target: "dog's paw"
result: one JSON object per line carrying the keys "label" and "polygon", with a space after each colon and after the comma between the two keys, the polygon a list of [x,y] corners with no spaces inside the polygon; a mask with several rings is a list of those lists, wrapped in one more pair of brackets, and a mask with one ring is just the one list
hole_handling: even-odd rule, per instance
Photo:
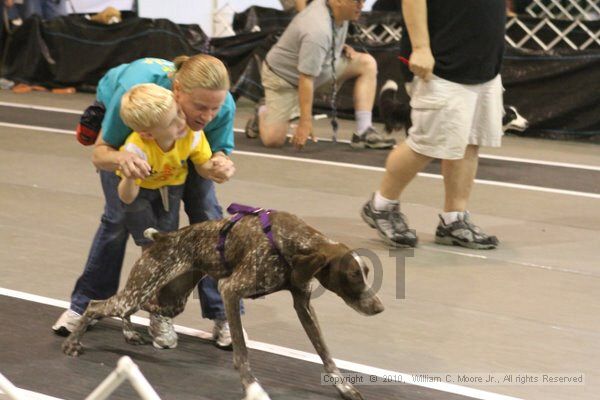
{"label": "dog's paw", "polygon": [[244,399],[242,400],[270,400],[270,398],[268,394],[264,390],[257,382],[254,382],[247,387],[246,388],[246,395]]}
{"label": "dog's paw", "polygon": [[68,340],[65,340],[62,345],[62,350],[64,354],[72,357],[76,357],[83,353],[83,347],[80,342],[76,342]]}
{"label": "dog's paw", "polygon": [[345,400],[364,400],[360,392],[352,385],[348,383],[343,383],[336,385],[336,389],[337,389],[341,397]]}

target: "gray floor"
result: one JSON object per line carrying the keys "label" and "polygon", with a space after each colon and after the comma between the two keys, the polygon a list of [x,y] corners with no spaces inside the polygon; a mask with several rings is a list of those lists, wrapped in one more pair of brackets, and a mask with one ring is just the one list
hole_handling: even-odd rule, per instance
{"label": "gray floor", "polygon": [[[419,176],[403,194],[403,209],[421,238],[421,247],[405,254],[405,299],[397,298],[396,261],[370,228],[361,221],[357,211],[379,183],[381,173],[376,171],[235,153],[237,172],[234,180],[217,188],[223,206],[233,201],[291,211],[336,240],[374,252],[382,262],[383,283],[379,293],[388,309],[382,314],[369,318],[358,315],[329,293],[315,299],[315,307],[331,351],[336,358],[385,369],[409,373],[532,373],[555,372],[585,374],[585,386],[512,385],[479,386],[475,388],[530,399],[600,399],[600,324],[598,318],[600,314],[600,202],[598,198],[481,184],[475,186],[470,206],[478,224],[499,236],[503,244],[496,251],[478,252],[433,245],[433,236],[443,192],[441,179]],[[103,206],[100,188],[90,158],[91,150],[78,144],[72,136],[0,125],[0,286],[66,301],[83,264]],[[247,313],[243,321],[252,339],[309,352],[313,351],[295,316],[289,294],[281,293],[246,303]],[[599,145],[506,137],[502,149],[483,149],[485,154],[600,166]],[[81,110],[93,99],[90,95],[63,96],[40,93],[17,95],[4,91],[0,93],[0,102],[15,102]],[[211,323],[200,318],[197,300],[192,298],[186,312],[176,320],[178,324],[201,329],[211,329]],[[242,101],[235,127],[242,128],[252,106]],[[129,243],[125,272],[140,251]],[[326,121],[317,122],[318,136],[330,136]],[[352,123],[342,123],[342,137],[348,138]],[[0,336],[16,334],[0,328]]]}

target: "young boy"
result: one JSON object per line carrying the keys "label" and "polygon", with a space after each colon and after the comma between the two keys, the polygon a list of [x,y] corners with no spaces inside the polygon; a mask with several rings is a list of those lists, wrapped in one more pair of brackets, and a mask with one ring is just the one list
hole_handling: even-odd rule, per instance
{"label": "young boy", "polygon": [[178,106],[171,91],[155,84],[141,84],[135,86],[122,96],[120,114],[125,124],[134,130],[120,150],[135,153],[145,160],[149,176],[143,180],[126,178],[117,171],[122,178],[118,186],[119,197],[125,205],[125,223],[136,244],[145,249],[152,242],[142,234],[146,229],[152,227],[160,231],[170,231],[178,229],[179,207],[188,170],[187,158],[191,160],[198,174],[205,178],[220,183],[219,179],[213,177],[214,163],[211,159],[212,153],[203,131],[194,132],[187,127],[184,114]]}

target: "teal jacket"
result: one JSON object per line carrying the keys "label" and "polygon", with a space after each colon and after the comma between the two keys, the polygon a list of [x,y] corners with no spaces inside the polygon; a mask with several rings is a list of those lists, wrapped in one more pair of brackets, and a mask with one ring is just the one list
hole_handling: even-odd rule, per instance
{"label": "teal jacket", "polygon": [[[172,82],[168,75],[175,70],[174,64],[170,61],[156,58],[145,58],[111,68],[100,81],[97,88],[97,100],[105,105],[106,111],[102,124],[103,140],[116,148],[120,147],[132,131],[122,120],[119,113],[122,95],[135,85],[143,83],[154,83],[170,90],[172,89]],[[204,131],[213,152],[221,151],[229,155],[234,147],[233,125],[236,108],[233,98],[229,92],[219,112],[211,122],[205,126]]]}

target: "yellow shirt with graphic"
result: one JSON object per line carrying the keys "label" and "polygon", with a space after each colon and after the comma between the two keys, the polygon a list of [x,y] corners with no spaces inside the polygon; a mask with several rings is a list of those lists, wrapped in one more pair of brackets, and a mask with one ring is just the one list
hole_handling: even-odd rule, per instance
{"label": "yellow shirt with graphic", "polygon": [[[212,154],[209,144],[203,132],[199,131],[195,132],[188,128],[187,134],[176,141],[172,149],[165,153],[153,139],[144,139],[136,132],[131,133],[124,144],[119,151],[128,151],[137,155],[148,162],[152,170],[151,175],[142,180],[135,180],[140,187],[148,189],[157,189],[166,186],[180,185],[184,183],[188,172],[188,158],[196,165],[202,165],[211,158]],[[118,170],[117,175],[122,176]]]}

